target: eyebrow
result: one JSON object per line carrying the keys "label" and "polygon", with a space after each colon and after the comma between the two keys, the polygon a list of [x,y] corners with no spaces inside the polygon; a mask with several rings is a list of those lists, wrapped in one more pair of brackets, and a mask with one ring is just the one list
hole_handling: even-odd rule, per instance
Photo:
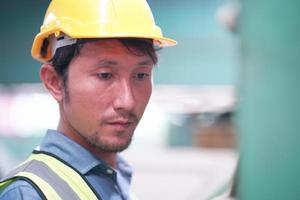
{"label": "eyebrow", "polygon": [[[101,60],[97,63],[101,66],[117,66],[119,63],[117,61],[109,59],[103,59]],[[154,65],[154,63],[151,59],[147,59],[145,60],[144,60],[140,62],[137,63],[137,66],[141,66],[142,67],[152,65]]]}
{"label": "eyebrow", "polygon": [[154,63],[151,59],[147,59],[147,60],[142,61],[137,64],[140,66],[145,66],[154,65]]}
{"label": "eyebrow", "polygon": [[100,64],[102,66],[113,66],[118,65],[118,62],[113,60],[103,59],[99,61],[98,64]]}

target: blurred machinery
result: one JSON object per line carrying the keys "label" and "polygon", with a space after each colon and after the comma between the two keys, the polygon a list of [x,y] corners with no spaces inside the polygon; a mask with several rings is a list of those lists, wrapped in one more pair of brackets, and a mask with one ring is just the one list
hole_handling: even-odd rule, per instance
{"label": "blurred machinery", "polygon": [[208,122],[207,123],[204,119],[202,122],[200,120],[198,127],[195,131],[193,140],[195,145],[204,148],[223,148],[236,149],[237,145],[235,126],[234,122],[233,121],[233,111],[227,111],[229,112],[218,113],[214,115],[216,115],[213,120],[214,121]]}

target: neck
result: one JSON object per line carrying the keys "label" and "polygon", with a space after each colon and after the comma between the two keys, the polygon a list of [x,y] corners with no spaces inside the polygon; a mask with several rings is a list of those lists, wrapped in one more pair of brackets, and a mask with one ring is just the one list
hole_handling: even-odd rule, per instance
{"label": "neck", "polygon": [[116,168],[116,153],[109,153],[100,151],[96,149],[97,150],[93,149],[87,149],[91,152],[98,158],[106,162],[110,167],[115,168]]}

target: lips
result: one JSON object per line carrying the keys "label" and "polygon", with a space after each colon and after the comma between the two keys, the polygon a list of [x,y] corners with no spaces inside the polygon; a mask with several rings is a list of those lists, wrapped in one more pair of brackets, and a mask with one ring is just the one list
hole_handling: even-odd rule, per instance
{"label": "lips", "polygon": [[131,122],[127,121],[129,122],[121,121],[115,121],[113,122],[109,122],[108,124],[114,125],[127,126],[131,125],[133,123]]}
{"label": "lips", "polygon": [[106,116],[102,121],[102,123],[105,127],[105,125],[118,131],[123,131],[134,128],[137,126],[139,120],[136,114],[132,113],[133,112],[129,112],[127,113],[122,113],[122,115],[116,115]]}
{"label": "lips", "polygon": [[115,129],[122,130],[129,128],[130,126],[134,124],[134,122],[133,121],[125,120],[113,120],[115,121],[111,121],[107,122],[107,124],[115,128]]}

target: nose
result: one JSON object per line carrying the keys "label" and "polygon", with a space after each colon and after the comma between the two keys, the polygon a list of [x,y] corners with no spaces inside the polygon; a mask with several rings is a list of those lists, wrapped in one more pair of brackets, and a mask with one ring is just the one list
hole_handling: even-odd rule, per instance
{"label": "nose", "polygon": [[132,111],[135,105],[135,99],[132,87],[129,81],[124,80],[119,84],[116,87],[116,97],[113,104],[115,110],[123,111],[121,110],[123,110],[127,112],[130,111]]}

